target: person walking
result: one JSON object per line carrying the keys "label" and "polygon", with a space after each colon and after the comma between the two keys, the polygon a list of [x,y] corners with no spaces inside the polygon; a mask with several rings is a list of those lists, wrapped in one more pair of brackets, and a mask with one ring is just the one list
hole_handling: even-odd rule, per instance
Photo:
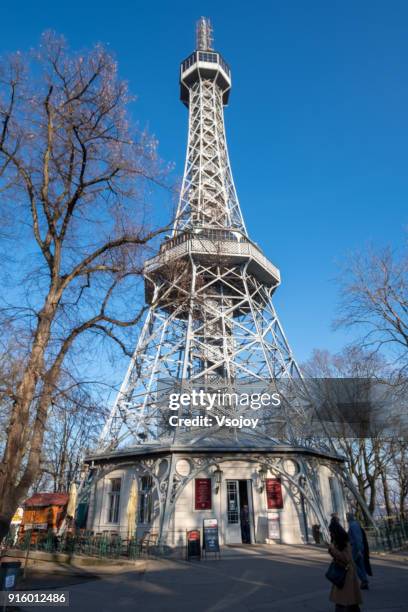
{"label": "person walking", "polygon": [[243,505],[240,514],[242,539],[243,543],[250,544],[251,542],[250,533],[249,512],[248,505]]}
{"label": "person walking", "polygon": [[373,574],[370,561],[370,554],[369,545],[366,533],[363,527],[361,527],[363,538],[363,556],[364,564],[367,575],[371,577]]}
{"label": "person walking", "polygon": [[328,551],[336,563],[346,569],[345,581],[343,587],[341,588],[333,584],[329,598],[335,605],[335,612],[360,612],[360,605],[362,602],[362,598],[355,566],[353,562],[352,550],[348,535],[338,521],[333,523],[331,532],[332,542],[329,546]]}
{"label": "person walking", "polygon": [[361,582],[361,589],[368,590],[369,586],[365,559],[368,554],[368,544],[366,544],[366,539],[360,524],[354,517],[353,513],[349,512],[346,516],[349,526],[348,533],[352,549],[353,559],[357,569],[357,572]]}
{"label": "person walking", "polygon": [[340,524],[339,520],[338,513],[335,512],[331,514],[331,520],[329,524],[329,531],[331,538],[331,542],[333,541],[332,530],[336,527],[334,526]]}

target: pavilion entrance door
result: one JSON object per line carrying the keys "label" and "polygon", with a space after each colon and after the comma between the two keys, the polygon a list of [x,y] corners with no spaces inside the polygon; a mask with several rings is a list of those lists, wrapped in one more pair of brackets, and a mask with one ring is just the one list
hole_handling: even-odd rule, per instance
{"label": "pavilion entrance door", "polygon": [[252,486],[251,480],[227,480],[226,484],[227,500],[226,542],[226,544],[238,544],[245,543],[249,544],[253,541],[251,537],[253,521]]}

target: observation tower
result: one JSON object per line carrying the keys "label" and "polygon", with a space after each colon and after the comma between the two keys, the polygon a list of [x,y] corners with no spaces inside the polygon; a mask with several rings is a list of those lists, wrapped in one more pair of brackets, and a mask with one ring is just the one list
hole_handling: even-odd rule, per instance
{"label": "observation tower", "polygon": [[[137,481],[139,496],[137,535],[153,529],[161,546],[184,546],[186,529],[200,528],[205,517],[218,521],[221,543],[282,541],[289,543],[310,542],[312,525],[318,524],[327,535],[327,519],[332,512],[346,513],[344,486],[351,487],[343,469],[343,462],[328,438],[310,435],[314,409],[302,393],[302,377],[279,320],[271,298],[281,282],[280,271],[248,235],[233,179],[226,141],[224,110],[229,101],[232,83],[230,66],[213,46],[211,22],[202,16],[197,25],[196,48],[180,65],[180,99],[188,111],[188,139],[185,166],[178,207],[171,234],[164,239],[157,254],[144,263],[145,299],[149,308],[132,360],[103,431],[98,450],[86,460],[90,470],[88,528],[97,533],[107,531],[128,532],[126,505],[133,479]],[[253,406],[235,401],[237,397],[259,395],[277,392],[281,400],[279,406]],[[189,401],[170,406],[169,398],[201,392],[217,398],[210,405]],[[249,525],[243,526],[242,508],[247,508]]]}

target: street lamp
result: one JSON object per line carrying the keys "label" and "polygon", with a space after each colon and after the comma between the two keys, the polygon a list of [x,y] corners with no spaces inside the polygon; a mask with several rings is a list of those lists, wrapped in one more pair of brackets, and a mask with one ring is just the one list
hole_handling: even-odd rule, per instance
{"label": "street lamp", "polygon": [[267,467],[264,465],[262,465],[258,471],[258,474],[261,484],[259,491],[262,492],[264,488],[265,484],[266,476],[267,478],[268,471]]}
{"label": "street lamp", "polygon": [[221,485],[222,480],[223,472],[218,465],[216,465],[216,469],[214,470],[213,475],[215,477],[215,481],[216,487],[215,491],[217,494]]}

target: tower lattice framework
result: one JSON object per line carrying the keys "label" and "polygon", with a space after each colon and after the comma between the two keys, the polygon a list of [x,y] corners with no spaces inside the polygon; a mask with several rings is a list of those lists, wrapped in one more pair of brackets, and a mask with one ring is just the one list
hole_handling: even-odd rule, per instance
{"label": "tower lattice framework", "polygon": [[[178,208],[171,237],[164,241],[157,256],[145,262],[144,271],[147,301],[150,307],[126,376],[101,437],[101,448],[111,448],[173,438],[188,432],[182,428],[168,428],[168,413],[160,400],[167,387],[181,389],[192,388],[233,392],[255,382],[258,390],[266,390],[272,379],[293,379],[301,376],[270,298],[280,282],[280,272],[248,237],[233,180],[225,135],[224,108],[228,101],[231,84],[230,69],[220,54],[205,47],[211,43],[208,22],[200,21],[197,33],[197,50],[182,62],[180,75],[181,99],[189,111],[188,141],[185,167]],[[275,441],[299,442],[306,416],[302,407],[293,400],[285,403],[284,412],[272,415],[263,412],[257,432],[245,432],[253,438],[268,436]],[[213,411],[220,415],[239,416],[248,410],[217,405]],[[189,427],[188,433],[194,440],[199,433]],[[184,416],[197,413],[190,407],[183,411]],[[233,428],[226,434],[237,438],[237,431]]]}
{"label": "tower lattice framework", "polygon": [[[169,390],[203,389],[210,391],[234,392],[252,385],[260,391],[270,389],[271,381],[283,380],[284,400],[278,413],[265,410],[258,410],[259,424],[257,428],[212,428],[211,435],[220,435],[232,444],[256,446],[259,441],[299,448],[317,444],[304,431],[311,418],[310,406],[298,399],[300,371],[287,341],[272,301],[273,294],[280,283],[280,272],[264,255],[259,247],[248,237],[232,176],[225,134],[224,108],[228,101],[231,85],[231,70],[220,54],[212,50],[212,32],[208,20],[200,20],[197,33],[197,48],[180,66],[181,99],[189,113],[187,153],[179,203],[172,234],[163,241],[158,254],[144,263],[146,301],[149,308],[133,357],[100,439],[100,450],[105,451],[138,445],[178,443],[198,444],[210,433],[201,427],[171,427],[168,421],[170,414],[164,399]],[[302,469],[303,494],[311,501],[323,527],[325,519],[315,479],[304,462]],[[213,414],[233,416],[248,415],[248,408],[219,404],[213,407]],[[179,417],[201,415],[205,408],[190,406],[179,408]],[[327,438],[321,448],[333,452],[333,446]],[[342,475],[350,489],[353,484]]]}

